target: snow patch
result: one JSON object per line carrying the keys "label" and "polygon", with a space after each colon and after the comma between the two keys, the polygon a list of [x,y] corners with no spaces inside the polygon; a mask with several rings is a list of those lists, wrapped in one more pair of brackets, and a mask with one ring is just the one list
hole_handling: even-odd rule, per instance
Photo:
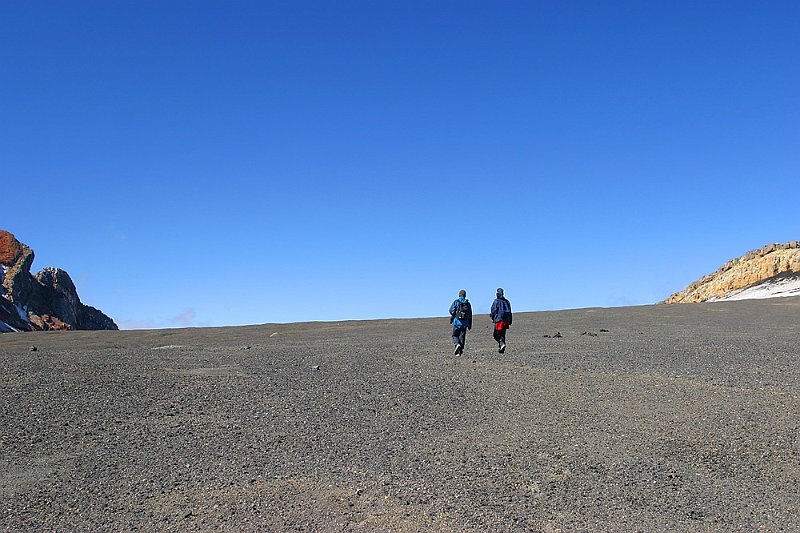
{"label": "snow patch", "polygon": [[29,323],[28,312],[28,306],[27,304],[23,307],[18,304],[14,304],[14,307],[20,317],[24,322]]}
{"label": "snow patch", "polygon": [[800,296],[800,274],[790,274],[777,276],[753,286],[733,292],[721,298],[710,299],[709,301],[733,301],[751,299],[761,299],[783,297]]}

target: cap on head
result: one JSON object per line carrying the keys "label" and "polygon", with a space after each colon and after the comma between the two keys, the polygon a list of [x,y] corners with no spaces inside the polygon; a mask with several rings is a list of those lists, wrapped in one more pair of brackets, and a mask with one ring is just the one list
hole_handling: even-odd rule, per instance
{"label": "cap on head", "polygon": [[497,291],[497,296],[500,297],[504,296],[504,290],[502,288],[498,288]]}
{"label": "cap on head", "polygon": [[466,291],[462,289],[462,290],[459,291],[459,297],[466,297]]}

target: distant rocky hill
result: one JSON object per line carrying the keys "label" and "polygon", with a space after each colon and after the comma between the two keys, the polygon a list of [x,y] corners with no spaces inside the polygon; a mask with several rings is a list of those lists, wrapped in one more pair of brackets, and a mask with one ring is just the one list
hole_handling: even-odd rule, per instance
{"label": "distant rocky hill", "polygon": [[690,285],[684,290],[669,297],[663,303],[686,303],[786,296],[800,296],[800,242],[792,241],[785,244],[772,244],[747,253],[741,257],[729,261],[714,273],[705,276]]}
{"label": "distant rocky hill", "polygon": [[34,275],[29,272],[34,259],[34,251],[19,241],[9,232],[0,229],[0,332],[43,330],[118,330],[114,321],[99,310],[81,303],[74,284],[66,271],[56,268],[46,268]]}

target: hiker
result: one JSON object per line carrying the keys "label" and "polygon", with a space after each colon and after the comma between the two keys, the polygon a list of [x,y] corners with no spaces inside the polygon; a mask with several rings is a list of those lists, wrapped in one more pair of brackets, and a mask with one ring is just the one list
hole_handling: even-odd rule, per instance
{"label": "hiker", "polygon": [[499,349],[499,353],[504,353],[506,348],[506,331],[510,326],[512,322],[512,315],[510,302],[505,298],[503,288],[497,288],[496,297],[491,306],[490,317],[494,323],[493,334],[494,339],[498,342]]}
{"label": "hiker", "polygon": [[471,305],[466,296],[466,290],[459,290],[459,296],[452,304],[449,311],[450,315],[450,322],[453,326],[452,333],[452,341],[455,346],[454,355],[458,356],[463,354],[465,343],[466,331],[472,327],[472,310]]}

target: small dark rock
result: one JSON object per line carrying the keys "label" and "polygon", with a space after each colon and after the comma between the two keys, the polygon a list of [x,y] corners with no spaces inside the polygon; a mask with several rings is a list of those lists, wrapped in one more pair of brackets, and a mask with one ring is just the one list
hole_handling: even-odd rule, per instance
{"label": "small dark rock", "polygon": [[35,346],[31,346],[30,348],[30,352],[34,352],[38,351],[38,348]]}
{"label": "small dark rock", "polygon": [[704,514],[702,511],[696,510],[690,510],[687,514],[687,518],[694,520],[701,520],[704,518]]}

